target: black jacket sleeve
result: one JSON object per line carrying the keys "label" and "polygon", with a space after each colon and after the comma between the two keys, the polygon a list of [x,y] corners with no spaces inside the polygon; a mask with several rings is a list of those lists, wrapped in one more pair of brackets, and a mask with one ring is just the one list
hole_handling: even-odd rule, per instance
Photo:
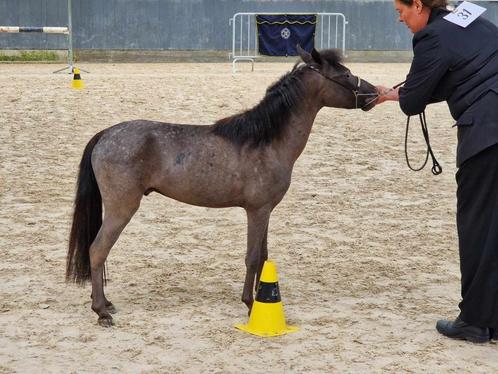
{"label": "black jacket sleeve", "polygon": [[423,30],[416,34],[413,41],[414,47],[414,56],[410,70],[405,85],[399,91],[399,100],[400,106],[403,112],[408,115],[415,115],[424,111],[427,104],[443,100],[437,99],[432,96],[441,79],[448,70],[449,64],[445,56],[444,50],[436,33],[430,30]]}

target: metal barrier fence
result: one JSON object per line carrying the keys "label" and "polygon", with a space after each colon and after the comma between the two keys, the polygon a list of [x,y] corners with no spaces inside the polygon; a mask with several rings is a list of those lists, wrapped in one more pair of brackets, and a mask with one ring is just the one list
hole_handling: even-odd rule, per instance
{"label": "metal barrier fence", "polygon": [[321,49],[340,48],[345,55],[345,44],[346,24],[348,24],[343,13],[306,13],[302,12],[298,13],[288,13],[284,12],[274,13],[250,13],[244,12],[235,14],[229,21],[229,25],[232,26],[232,51],[229,56],[232,61],[232,71],[236,73],[236,61],[250,61],[252,64],[252,71],[254,71],[254,60],[260,56],[258,49],[258,30],[256,24],[256,15],[294,15],[313,14],[317,16],[317,26],[315,32],[315,47]]}

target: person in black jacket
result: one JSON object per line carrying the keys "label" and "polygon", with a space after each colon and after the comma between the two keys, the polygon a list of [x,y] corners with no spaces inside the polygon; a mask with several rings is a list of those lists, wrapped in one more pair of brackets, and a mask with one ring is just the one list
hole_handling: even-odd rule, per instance
{"label": "person in black jacket", "polygon": [[460,315],[454,320],[439,320],[436,325],[437,330],[447,337],[485,343],[491,339],[498,339],[498,298],[498,27],[482,17],[477,18],[465,28],[442,18],[450,12],[446,10],[446,0],[395,0],[394,4],[400,19],[413,33],[413,60],[405,85],[396,89],[378,86],[379,96],[377,104],[390,100],[398,101],[403,112],[408,115],[415,115],[423,112],[428,104],[445,100],[456,123],[458,141],[456,162],[458,169],[456,174],[457,190],[457,224],[461,277],[461,290]]}

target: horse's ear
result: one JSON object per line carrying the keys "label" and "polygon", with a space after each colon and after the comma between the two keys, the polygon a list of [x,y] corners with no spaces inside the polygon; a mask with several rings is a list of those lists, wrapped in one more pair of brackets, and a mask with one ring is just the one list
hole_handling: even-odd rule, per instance
{"label": "horse's ear", "polygon": [[314,61],[319,64],[321,65],[322,63],[322,61],[320,53],[314,48],[312,49],[311,55]]}
{"label": "horse's ear", "polygon": [[307,64],[313,62],[313,59],[311,54],[307,52],[298,44],[296,46],[296,50],[303,61]]}

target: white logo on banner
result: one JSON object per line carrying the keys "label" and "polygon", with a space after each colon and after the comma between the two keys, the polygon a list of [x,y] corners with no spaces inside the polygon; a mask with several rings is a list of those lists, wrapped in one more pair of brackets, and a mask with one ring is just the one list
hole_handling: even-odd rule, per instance
{"label": "white logo on banner", "polygon": [[287,28],[283,28],[281,31],[281,37],[284,39],[289,39],[289,38],[291,34],[290,30]]}

